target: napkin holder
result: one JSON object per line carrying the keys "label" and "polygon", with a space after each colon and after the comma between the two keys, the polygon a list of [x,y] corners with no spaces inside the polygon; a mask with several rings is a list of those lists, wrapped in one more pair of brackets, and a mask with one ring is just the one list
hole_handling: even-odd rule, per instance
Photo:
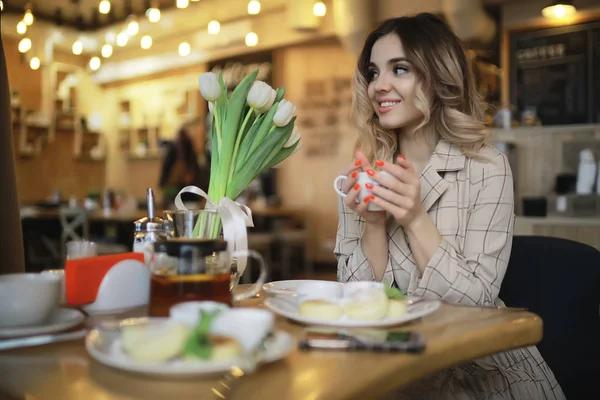
{"label": "napkin holder", "polygon": [[65,285],[66,303],[71,306],[76,306],[80,307],[89,314],[113,313],[145,306],[149,304],[150,288],[150,273],[148,268],[144,263],[144,254],[132,252],[71,260],[67,260],[65,267]]}

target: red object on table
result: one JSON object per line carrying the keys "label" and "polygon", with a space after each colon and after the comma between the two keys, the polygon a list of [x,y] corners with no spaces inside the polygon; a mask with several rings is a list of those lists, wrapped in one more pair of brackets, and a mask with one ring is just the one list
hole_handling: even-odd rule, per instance
{"label": "red object on table", "polygon": [[144,263],[144,253],[139,253],[130,252],[71,260],[66,260],[65,271],[65,283],[66,301],[69,305],[78,306],[88,304],[95,302],[100,285],[106,274],[112,267],[121,261],[129,259],[136,260]]}

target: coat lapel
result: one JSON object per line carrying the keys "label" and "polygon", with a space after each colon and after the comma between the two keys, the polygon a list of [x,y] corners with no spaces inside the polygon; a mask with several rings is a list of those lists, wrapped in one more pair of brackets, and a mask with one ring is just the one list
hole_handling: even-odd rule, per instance
{"label": "coat lapel", "polygon": [[463,169],[465,164],[465,156],[455,145],[451,144],[444,140],[440,140],[433,152],[429,162],[422,173],[420,178],[421,182],[421,201],[427,213],[448,188],[449,184],[440,174],[440,172],[457,171]]}

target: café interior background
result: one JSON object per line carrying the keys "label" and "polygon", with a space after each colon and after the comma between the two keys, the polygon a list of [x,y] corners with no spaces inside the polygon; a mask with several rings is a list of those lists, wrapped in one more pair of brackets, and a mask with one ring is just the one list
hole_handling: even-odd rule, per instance
{"label": "caf\u00e9 interior background", "polygon": [[591,149],[597,166],[600,156],[600,0],[562,1],[575,7],[554,8],[546,17],[541,12],[552,0],[362,0],[265,0],[257,1],[237,0],[54,0],[44,1],[2,0],[1,26],[10,83],[19,200],[24,209],[57,201],[83,203],[87,195],[100,198],[106,189],[118,194],[123,204],[128,197],[143,205],[146,188],[153,188],[161,200],[158,183],[165,143],[173,139],[180,125],[196,117],[205,118],[208,111],[198,89],[198,76],[203,72],[221,70],[231,86],[247,72],[260,66],[262,80],[286,88],[286,97],[297,106],[298,126],[302,133],[303,148],[273,173],[275,184],[274,196],[253,206],[292,210],[308,231],[305,256],[315,263],[332,264],[338,218],[333,179],[350,163],[356,134],[349,117],[352,73],[364,38],[379,20],[407,14],[430,12],[443,16],[468,45],[470,55],[476,63],[480,91],[493,106],[487,118],[496,144],[508,153],[515,177],[518,234],[540,234],[572,238],[600,248],[600,196],[595,184],[592,194],[573,195],[581,150]]}

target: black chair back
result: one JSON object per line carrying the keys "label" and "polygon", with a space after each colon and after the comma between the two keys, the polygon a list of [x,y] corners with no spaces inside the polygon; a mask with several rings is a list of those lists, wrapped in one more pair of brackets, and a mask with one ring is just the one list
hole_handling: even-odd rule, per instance
{"label": "black chair back", "polygon": [[600,252],[592,247],[581,243],[559,238],[532,236],[515,236],[508,268],[502,284],[499,296],[507,306],[525,307],[542,318],[544,325],[544,337],[537,346],[541,354],[550,367],[568,399],[600,399]]}

